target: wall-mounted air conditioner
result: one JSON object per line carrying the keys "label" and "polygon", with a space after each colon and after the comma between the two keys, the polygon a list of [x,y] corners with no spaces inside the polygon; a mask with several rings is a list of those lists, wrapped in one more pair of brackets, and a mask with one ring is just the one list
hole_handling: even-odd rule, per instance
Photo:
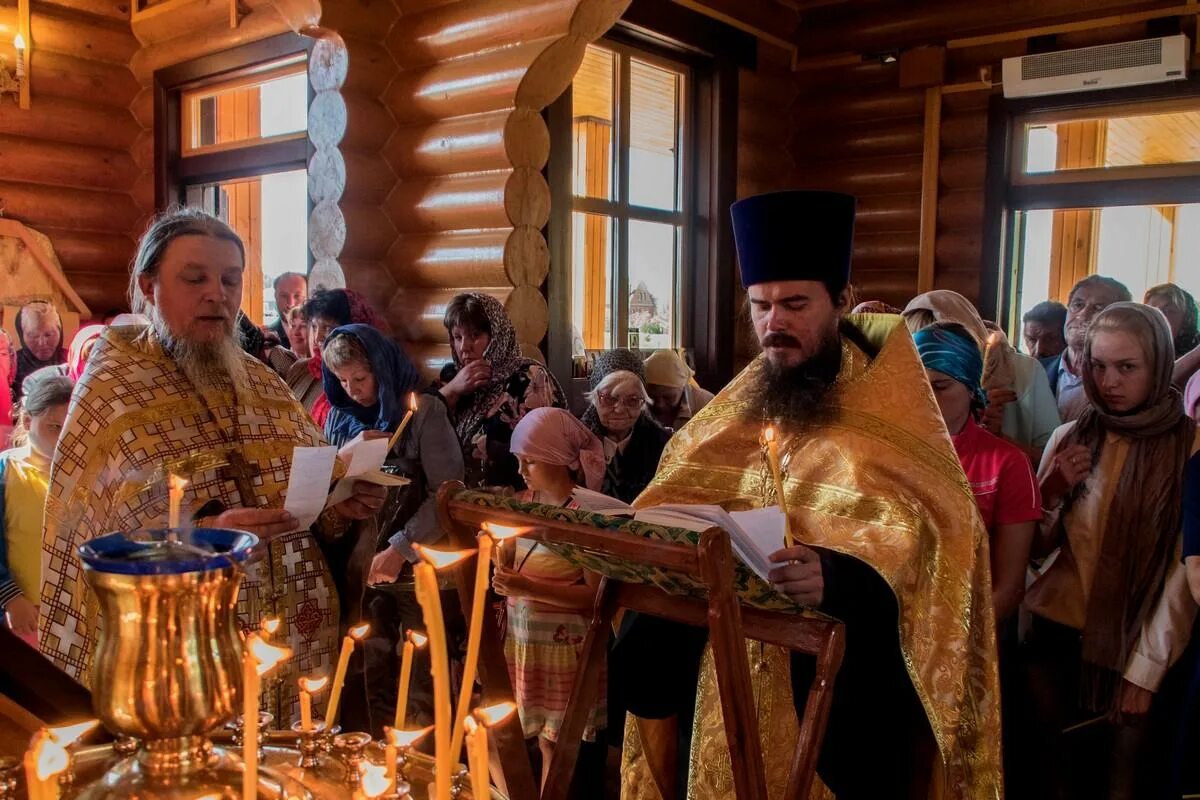
{"label": "wall-mounted air conditioner", "polygon": [[1180,80],[1187,78],[1190,49],[1188,36],[1180,35],[1112,44],[1003,59],[1003,95],[1010,98],[1038,96],[1124,87]]}

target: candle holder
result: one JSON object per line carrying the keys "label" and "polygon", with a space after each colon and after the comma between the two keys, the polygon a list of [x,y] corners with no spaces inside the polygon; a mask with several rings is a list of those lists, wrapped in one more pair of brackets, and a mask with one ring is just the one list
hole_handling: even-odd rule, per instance
{"label": "candle holder", "polygon": [[471,786],[470,774],[468,767],[461,764],[458,764],[451,780],[451,798],[457,798],[470,790]]}
{"label": "candle holder", "polygon": [[372,740],[371,735],[361,732],[340,734],[333,737],[333,746],[346,768],[345,784],[357,790],[361,781],[360,767],[365,757],[365,750]]}
{"label": "candle holder", "polygon": [[19,759],[8,757],[0,757],[0,800],[15,800],[18,777],[21,765]]}
{"label": "candle holder", "polygon": [[313,718],[310,730],[306,731],[302,729],[302,723],[298,721],[293,724],[291,730],[298,735],[297,745],[300,755],[298,766],[303,769],[314,769],[320,766],[322,754],[328,753],[331,746],[332,733],[326,733],[324,720]]}
{"label": "candle holder", "polygon": [[122,736],[117,738],[112,747],[113,753],[120,758],[124,758],[132,756],[136,754],[140,748],[141,744],[135,737]]}

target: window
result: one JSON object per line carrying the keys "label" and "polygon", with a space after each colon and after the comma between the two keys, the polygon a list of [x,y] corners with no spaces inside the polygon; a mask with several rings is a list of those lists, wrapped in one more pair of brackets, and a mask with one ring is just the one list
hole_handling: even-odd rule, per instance
{"label": "window", "polygon": [[1157,283],[1174,282],[1193,294],[1200,290],[1200,180],[1200,96],[1174,96],[1169,98],[1113,102],[1079,107],[1080,98],[1055,98],[1063,107],[1020,108],[1010,116],[1008,135],[1012,145],[1007,178],[1008,225],[1005,316],[1014,332],[1021,315],[1045,298],[1065,302],[1072,286],[1087,275],[1102,274],[1123,282],[1136,300]]}
{"label": "window", "polygon": [[689,210],[686,206],[690,147],[687,104],[690,76],[686,65],[654,57],[614,43],[589,46],[573,85],[571,118],[573,144],[571,218],[571,322],[585,349],[629,348],[654,349],[682,346],[683,304],[681,273],[690,234]]}
{"label": "window", "polygon": [[206,209],[227,222],[241,235],[246,251],[246,268],[241,309],[257,324],[271,324],[279,318],[271,285],[282,272],[308,273],[310,258],[307,243],[309,208],[307,185],[309,83],[307,77],[307,53],[300,37],[284,36],[184,65],[156,76],[165,108],[161,121],[170,133],[160,203],[179,202]]}

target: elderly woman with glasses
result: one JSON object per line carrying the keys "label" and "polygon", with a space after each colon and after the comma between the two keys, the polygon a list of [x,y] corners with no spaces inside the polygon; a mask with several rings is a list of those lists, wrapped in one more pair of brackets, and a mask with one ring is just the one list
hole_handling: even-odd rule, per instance
{"label": "elderly woman with glasses", "polygon": [[581,419],[602,442],[607,466],[601,493],[630,503],[643,491],[655,474],[662,451],[671,435],[650,414],[651,401],[644,383],[645,368],[640,357],[631,351],[619,349],[605,352],[597,356],[590,380],[591,391],[586,395],[590,405]]}

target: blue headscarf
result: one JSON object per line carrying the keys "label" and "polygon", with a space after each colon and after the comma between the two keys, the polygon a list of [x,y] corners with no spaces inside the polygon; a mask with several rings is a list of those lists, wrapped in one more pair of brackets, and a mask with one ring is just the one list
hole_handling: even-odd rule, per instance
{"label": "blue headscarf", "polygon": [[983,360],[979,348],[971,337],[940,326],[929,326],[918,331],[912,335],[924,367],[951,377],[966,386],[975,402],[981,407],[987,406],[987,398],[981,386]]}
{"label": "blue headscarf", "polygon": [[418,384],[420,376],[417,369],[401,348],[372,326],[360,324],[351,324],[336,328],[327,336],[326,345],[338,336],[351,336],[358,340],[367,354],[377,385],[377,402],[370,407],[358,405],[344,391],[338,379],[325,364],[322,368],[324,390],[332,409],[325,423],[325,435],[330,442],[339,446],[347,442],[364,430],[394,430],[400,423],[408,407],[406,397]]}

